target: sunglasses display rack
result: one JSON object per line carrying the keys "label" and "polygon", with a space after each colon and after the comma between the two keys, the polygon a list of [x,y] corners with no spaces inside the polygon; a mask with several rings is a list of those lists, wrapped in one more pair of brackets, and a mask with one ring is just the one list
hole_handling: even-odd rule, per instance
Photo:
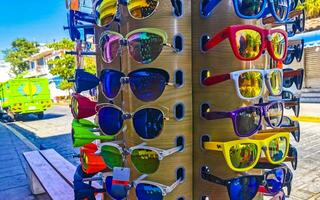
{"label": "sunglasses display rack", "polygon": [[[263,193],[258,193],[251,198],[250,192],[242,188],[230,188],[230,182],[220,179],[234,180],[245,171],[253,175],[273,176],[276,172],[289,174],[287,178],[291,185],[292,173],[282,167],[273,169],[271,164],[260,162],[252,169],[251,157],[265,146],[268,151],[266,160],[274,159],[272,164],[280,164],[280,160],[285,158],[285,153],[293,152],[287,131],[294,129],[294,138],[300,137],[299,123],[286,118],[283,131],[277,131],[281,124],[279,117],[283,118],[283,105],[280,101],[283,76],[279,63],[287,40],[286,33],[282,30],[271,30],[272,26],[263,24],[261,19],[243,19],[239,8],[234,9],[235,0],[221,1],[216,5],[211,0],[172,0],[124,1],[94,0],[93,5],[94,14],[86,14],[75,11],[71,11],[75,17],[68,18],[69,29],[74,26],[69,35],[73,40],[82,34],[75,29],[87,28],[87,24],[78,24],[81,20],[90,24],[90,32],[94,37],[97,72],[96,77],[78,69],[75,75],[75,91],[79,93],[91,89],[90,85],[98,87],[97,102],[93,102],[78,94],[74,94],[71,104],[71,110],[75,119],[72,124],[73,146],[80,147],[80,158],[82,165],[77,169],[88,176],[92,173],[103,172],[105,192],[103,199],[178,200],[222,200],[263,199]],[[130,177],[130,181],[110,177],[111,169],[107,168],[114,164],[113,176]],[[211,7],[219,6],[208,16],[203,16],[204,9],[209,11]],[[273,200],[284,197],[283,191],[277,191]],[[92,122],[80,119],[94,115],[96,119]],[[299,84],[300,78],[287,80],[285,75],[285,80]],[[273,152],[272,141],[281,147]],[[267,9],[271,1],[265,1],[262,10]],[[260,192],[268,193],[266,188],[261,188],[256,184]],[[257,52],[259,42],[264,43],[262,48]],[[137,20],[143,15],[151,15],[143,19]],[[109,188],[115,184],[118,191]],[[261,180],[261,176],[255,176],[254,180]],[[126,198],[118,197],[127,194],[125,190],[129,191]],[[109,140],[121,140],[115,144]],[[277,15],[273,10],[269,10],[272,15]],[[241,179],[245,182],[237,185],[246,184],[247,179]],[[278,97],[269,99],[270,94]],[[286,1],[297,4],[296,0]],[[298,104],[290,102],[295,108]],[[257,115],[261,118],[256,123]],[[118,167],[123,167],[120,174]],[[237,197],[237,192],[244,197]],[[249,93],[244,92],[249,87]],[[99,136],[92,134],[100,132]],[[131,187],[130,191],[124,185]],[[270,127],[274,128],[271,134]],[[154,12],[149,11],[156,8]]]}

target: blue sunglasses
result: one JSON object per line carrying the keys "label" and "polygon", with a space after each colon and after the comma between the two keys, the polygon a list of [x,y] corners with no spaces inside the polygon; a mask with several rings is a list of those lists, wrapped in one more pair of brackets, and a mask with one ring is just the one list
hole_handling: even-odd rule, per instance
{"label": "blue sunglasses", "polygon": [[[220,178],[211,174],[209,168],[205,165],[201,170],[201,176],[203,179],[216,184],[222,185],[227,187],[229,195],[230,200],[252,200],[260,190],[271,194],[275,194],[281,191],[285,181],[286,169],[283,167],[279,167],[266,172],[262,175],[246,175],[233,178],[226,180]],[[259,189],[261,185],[265,187],[263,189]]]}
{"label": "blue sunglasses", "polygon": [[[244,1],[233,0],[234,9],[238,17],[245,19],[259,19],[266,16],[270,14],[277,20],[275,21],[281,22],[286,21],[287,17],[288,17],[289,7],[289,0],[277,0],[273,1],[269,0],[242,0]],[[201,0],[200,5],[200,12],[202,17],[209,17],[212,13],[214,9],[221,1],[222,0]]]}
{"label": "blue sunglasses", "polygon": [[84,71],[83,69],[77,69],[75,73],[75,89],[77,93],[94,88],[101,82],[102,84],[102,91],[105,96],[108,100],[112,100],[117,97],[120,91],[121,87],[125,84],[129,84],[132,91],[135,96],[140,100],[146,102],[154,101],[160,97],[164,91],[165,87],[168,85],[172,86],[173,84],[169,83],[169,74],[164,70],[156,68],[144,68],[130,72],[127,76],[123,73],[119,71],[110,69],[105,69],[101,71],[100,79],[96,77],[96,76]]}
{"label": "blue sunglasses", "polygon": [[[302,39],[303,40],[299,40],[296,44],[288,45],[288,48],[287,55],[284,61],[283,60],[283,64],[288,65],[290,65],[293,61],[295,57],[296,59],[296,61],[299,62],[301,61],[304,49],[304,40]],[[289,42],[290,44],[290,41]]]}
{"label": "blue sunglasses", "polygon": [[107,176],[106,181],[106,188],[107,192],[110,196],[116,200],[123,200],[127,198],[128,191],[132,188],[134,187],[135,189],[136,196],[138,200],[162,200],[165,196],[176,188],[182,181],[182,179],[179,179],[172,184],[173,185],[168,186],[158,183],[150,181],[148,181],[142,180],[148,176],[146,175],[141,175],[137,180],[133,181],[131,185],[130,186],[124,185],[116,185],[115,189],[114,187],[113,189],[113,177],[111,176]]}

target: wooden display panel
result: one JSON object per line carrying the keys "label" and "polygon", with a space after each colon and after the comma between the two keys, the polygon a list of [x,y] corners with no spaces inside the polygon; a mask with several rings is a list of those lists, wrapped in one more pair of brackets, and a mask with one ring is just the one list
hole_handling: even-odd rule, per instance
{"label": "wooden display panel", "polygon": [[209,167],[211,173],[222,178],[231,178],[238,175],[227,166],[222,152],[204,150],[202,147],[201,137],[205,135],[209,136],[210,141],[227,141],[240,139],[234,133],[232,119],[210,120],[206,120],[201,117],[200,109],[202,104],[206,103],[210,105],[210,110],[221,111],[231,111],[240,107],[253,104],[253,101],[244,101],[237,96],[236,89],[232,80],[229,80],[219,84],[207,87],[202,85],[200,79],[202,70],[209,70],[211,75],[218,74],[228,73],[239,70],[253,68],[265,68],[266,59],[263,55],[258,61],[246,62],[238,60],[234,55],[228,39],[219,44],[205,53],[201,51],[200,42],[202,35],[209,35],[211,37],[227,26],[238,24],[256,24],[256,20],[248,20],[240,19],[235,13],[232,0],[221,1],[213,12],[213,15],[207,18],[202,18],[199,13],[200,9],[200,0],[192,0],[192,24],[193,72],[193,82],[194,136],[194,156],[193,160],[194,166],[194,177],[193,182],[194,200],[204,199],[217,200],[224,200],[229,199],[226,187],[209,182],[201,178],[201,167],[205,165]]}

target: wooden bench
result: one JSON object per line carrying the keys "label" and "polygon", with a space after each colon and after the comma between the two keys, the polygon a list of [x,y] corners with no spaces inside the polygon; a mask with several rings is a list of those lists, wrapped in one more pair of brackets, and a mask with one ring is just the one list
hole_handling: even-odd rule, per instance
{"label": "wooden bench", "polygon": [[[49,150],[33,151],[23,153],[24,156],[28,164],[27,167],[27,173],[31,190],[33,194],[41,194],[46,192],[53,200],[71,200],[75,199],[74,195],[73,184],[73,177],[77,168],[73,165],[54,150],[52,149],[47,149]],[[93,183],[93,187],[101,188],[99,184]],[[95,198],[100,199],[101,197],[100,195]]]}

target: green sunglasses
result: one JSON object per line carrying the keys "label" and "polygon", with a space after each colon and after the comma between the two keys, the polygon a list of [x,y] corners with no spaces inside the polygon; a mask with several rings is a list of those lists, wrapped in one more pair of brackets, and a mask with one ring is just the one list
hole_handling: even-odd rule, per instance
{"label": "green sunglasses", "polygon": [[79,119],[81,120],[74,119],[72,123],[72,127],[71,134],[74,148],[75,147],[80,147],[84,145],[88,144],[98,139],[102,140],[106,140],[111,141],[109,140],[114,140],[114,137],[112,136],[106,136],[96,135],[96,134],[92,132],[95,128],[97,128],[99,127],[92,122],[88,120],[84,119]]}

